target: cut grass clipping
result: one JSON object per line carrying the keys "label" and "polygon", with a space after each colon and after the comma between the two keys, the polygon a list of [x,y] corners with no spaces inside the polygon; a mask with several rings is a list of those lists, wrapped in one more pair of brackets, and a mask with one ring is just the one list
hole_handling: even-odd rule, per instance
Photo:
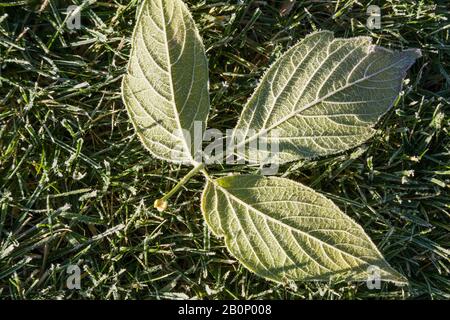
{"label": "cut grass clipping", "polygon": [[[374,45],[398,52],[419,47],[423,55],[409,70],[398,99],[373,129],[374,133],[368,141],[347,151],[313,159],[298,160],[280,165],[278,176],[309,187],[331,200],[341,212],[360,225],[392,268],[408,279],[409,286],[396,286],[388,282],[369,288],[365,282],[349,282],[345,280],[289,282],[287,286],[272,282],[249,271],[227,249],[222,238],[214,236],[201,213],[201,195],[207,182],[201,174],[195,175],[170,197],[170,204],[162,214],[153,208],[153,201],[166,195],[193,168],[151,157],[142,145],[123,104],[120,86],[131,56],[132,34],[142,0],[86,1],[1,1],[0,6],[0,299],[168,299],[191,298],[224,299],[394,299],[417,298],[450,299],[449,261],[450,229],[449,217],[450,109],[450,18],[446,1],[419,1],[389,0],[372,3],[380,7],[381,28],[367,28],[369,3],[358,1],[221,1],[186,0],[202,38],[208,62],[210,108],[206,130],[235,128],[245,105],[270,67],[293,46],[319,30],[332,30],[336,39],[371,38]],[[260,166],[247,163],[234,165],[210,164],[207,169],[217,182],[238,174],[253,177],[260,175]],[[71,5],[78,7],[80,26],[76,29],[67,12]],[[78,271],[81,277],[78,282],[71,282]]]}

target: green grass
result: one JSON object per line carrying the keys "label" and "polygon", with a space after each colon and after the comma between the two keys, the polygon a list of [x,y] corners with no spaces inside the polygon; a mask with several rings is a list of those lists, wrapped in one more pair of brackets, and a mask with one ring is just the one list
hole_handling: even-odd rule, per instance
{"label": "green grass", "polygon": [[[368,290],[364,283],[298,283],[296,288],[274,285],[249,272],[230,256],[221,241],[209,233],[200,213],[199,198],[203,183],[202,176],[195,177],[172,200],[169,209],[161,214],[152,208],[153,200],[168,191],[189,169],[154,159],[144,150],[133,131],[120,97],[120,84],[130,50],[130,39],[139,1],[113,0],[93,1],[18,0],[0,2],[0,297],[8,299],[90,298],[107,299],[204,298],[283,299],[450,298],[449,256],[450,232],[450,138],[450,15],[444,1],[297,1],[289,14],[280,16],[281,1],[188,1],[204,40],[210,63],[212,113],[208,126],[221,129],[232,128],[244,104],[267,66],[287,48],[313,30],[328,29],[343,37],[370,35],[377,44],[392,48],[422,48],[423,56],[411,69],[402,97],[380,124],[378,134],[366,144],[347,153],[311,162],[293,163],[279,170],[285,176],[311,186],[333,199],[338,206],[362,225],[393,267],[408,277],[411,286],[401,288],[384,283],[381,290]],[[67,5],[83,3],[82,29],[70,32],[63,22]],[[370,4],[380,4],[382,12],[382,30],[366,29],[366,7]],[[81,290],[66,289],[67,267],[75,263],[82,268]],[[250,168],[218,167],[214,171],[218,176],[235,171],[254,171]]]}

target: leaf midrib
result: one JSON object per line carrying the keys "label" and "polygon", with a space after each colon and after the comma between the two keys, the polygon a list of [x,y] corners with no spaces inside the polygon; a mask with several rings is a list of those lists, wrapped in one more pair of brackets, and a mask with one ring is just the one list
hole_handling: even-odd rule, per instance
{"label": "leaf midrib", "polygon": [[[344,86],[340,87],[340,88],[329,93],[319,99],[315,99],[314,101],[308,104],[304,107],[298,110],[293,111],[269,127],[259,131],[258,133],[241,142],[237,144],[235,148],[237,149],[242,146],[267,133],[271,130],[275,128],[295,116],[322,102],[328,98],[352,86],[369,79],[391,68],[397,64],[404,61],[406,59],[403,58],[376,72],[371,74],[370,76],[366,76],[359,79],[353,82],[348,83]],[[364,59],[360,60],[363,61],[368,55]]]}
{"label": "leaf midrib", "polygon": [[[161,9],[160,7],[162,19],[164,38],[164,42],[166,50],[166,56],[168,63],[168,68],[169,82],[171,93],[171,97],[173,110],[178,128],[181,132],[181,136],[180,140],[182,141],[185,153],[189,156],[189,160],[195,167],[196,163],[193,158],[186,141],[182,133],[183,127],[182,128],[177,108],[176,109],[175,92],[173,85],[172,72],[172,64],[169,51],[167,32],[167,28],[166,19],[164,11],[164,8],[162,0],[160,0]],[[175,5],[172,9],[175,10]],[[184,54],[181,51],[180,55]]]}
{"label": "leaf midrib", "polygon": [[214,180],[213,185],[220,189],[225,196],[226,197],[230,196],[235,201],[239,203],[250,210],[251,210],[260,215],[264,218],[282,226],[288,229],[292,232],[296,232],[301,234],[313,240],[323,244],[346,255],[363,263],[367,264],[368,262],[360,258],[342,250],[324,241],[305,232],[301,230],[295,228],[276,219],[257,209],[246,203],[230,192],[226,189],[217,184]]}

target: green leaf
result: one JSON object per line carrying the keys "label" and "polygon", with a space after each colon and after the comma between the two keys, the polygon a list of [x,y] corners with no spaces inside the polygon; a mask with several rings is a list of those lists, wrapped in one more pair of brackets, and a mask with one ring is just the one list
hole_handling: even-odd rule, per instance
{"label": "green leaf", "polygon": [[202,211],[207,222],[213,232],[218,236],[223,236],[227,247],[234,256],[250,270],[263,277],[281,283],[292,281],[325,280],[332,278],[341,278],[349,280],[367,280],[374,270],[378,270],[382,280],[404,283],[404,278],[389,266],[362,228],[325,197],[309,188],[288,179],[275,177],[265,177],[253,175],[235,175],[208,181],[202,196]]}
{"label": "green leaf", "polygon": [[[258,139],[269,146],[273,143],[279,143],[278,163],[283,163],[304,158],[312,158],[337,153],[359,145],[371,137],[375,131],[371,128],[388,109],[392,107],[402,88],[402,81],[406,72],[421,54],[417,48],[400,52],[391,51],[371,44],[370,37],[361,37],[346,39],[335,39],[332,32],[322,31],[310,35],[287,51],[283,56],[272,65],[262,79],[258,87],[244,108],[234,132],[235,138],[243,147]],[[244,151],[237,151],[238,155],[248,160],[255,150],[248,152],[251,148],[246,147]],[[253,160],[263,160],[267,155],[260,151],[257,159],[253,156]]]}
{"label": "green leaf", "polygon": [[132,50],[127,73],[122,82],[122,89],[123,99],[132,122],[143,144],[155,157],[173,162],[195,164],[195,156],[202,146],[194,146],[194,121],[199,121],[204,129],[209,109],[208,78],[208,66],[204,48],[196,26],[185,4],[179,0],[145,0],[142,5],[132,38]]}

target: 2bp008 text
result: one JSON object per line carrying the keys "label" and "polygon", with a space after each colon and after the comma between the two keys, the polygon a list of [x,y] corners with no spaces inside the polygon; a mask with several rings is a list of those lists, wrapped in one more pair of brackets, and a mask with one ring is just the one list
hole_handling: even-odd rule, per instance
{"label": "2bp008 text", "polygon": [[222,314],[225,315],[270,315],[272,312],[271,305],[222,305]]}

